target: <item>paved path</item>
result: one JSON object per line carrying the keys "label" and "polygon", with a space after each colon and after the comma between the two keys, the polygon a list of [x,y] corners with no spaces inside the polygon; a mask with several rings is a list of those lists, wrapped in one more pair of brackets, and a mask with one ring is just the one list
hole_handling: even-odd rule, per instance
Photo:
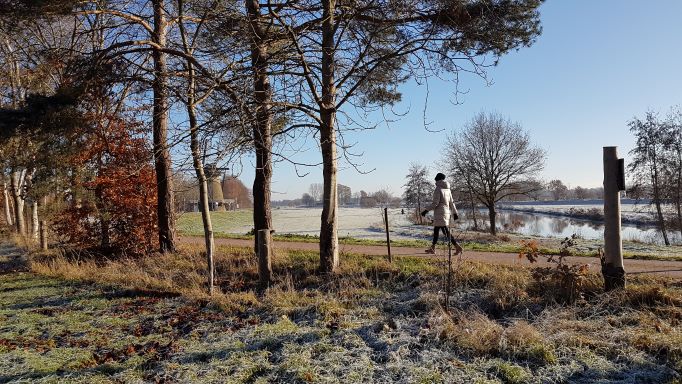
{"label": "paved path", "polygon": [[[624,263],[627,274],[641,273],[661,275],[682,279],[682,261],[639,260],[635,259],[625,259]],[[464,260],[484,262],[506,265],[528,266],[529,262],[524,259],[519,259],[516,253],[505,253],[474,251],[464,251],[463,256]],[[387,255],[386,246],[356,245],[340,245],[340,252],[370,255]],[[319,251],[319,243],[274,241],[274,249],[293,250],[302,250]],[[392,249],[392,256],[435,257],[424,253],[425,248],[403,247],[394,247]],[[580,257],[567,257],[567,262],[578,264],[589,264],[592,271],[599,271],[601,267],[598,258]],[[219,238],[215,239],[216,245],[226,245],[240,247],[253,247],[253,240]],[[182,236],[181,241],[186,243],[197,244],[203,244],[203,237]]]}

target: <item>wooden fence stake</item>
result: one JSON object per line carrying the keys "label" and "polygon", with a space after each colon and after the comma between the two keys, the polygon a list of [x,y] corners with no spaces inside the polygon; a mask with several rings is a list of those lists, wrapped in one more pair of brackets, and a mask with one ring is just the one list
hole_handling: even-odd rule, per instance
{"label": "wooden fence stake", "polygon": [[449,226],[446,226],[447,230],[448,236],[447,234],[448,248],[448,263],[446,284],[445,297],[445,307],[446,311],[449,311],[449,303],[451,292],[452,282],[451,278],[452,272],[452,234]]}
{"label": "wooden fence stake", "polygon": [[391,264],[392,262],[392,258],[390,242],[389,225],[387,208],[384,208],[384,216],[386,235],[387,243],[388,255],[388,259]]}

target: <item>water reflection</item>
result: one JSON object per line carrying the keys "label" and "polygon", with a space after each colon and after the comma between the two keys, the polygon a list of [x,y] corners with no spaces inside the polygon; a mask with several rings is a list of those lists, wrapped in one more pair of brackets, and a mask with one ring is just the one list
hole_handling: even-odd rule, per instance
{"label": "water reflection", "polygon": [[[497,217],[497,226],[500,231],[528,235],[563,238],[576,234],[586,239],[603,239],[604,227],[602,223],[557,216],[534,213],[527,213],[512,211],[499,211]],[[650,227],[639,227],[632,225],[622,225],[622,239],[662,244],[662,237],[657,229]],[[462,219],[458,221],[458,225],[463,228],[473,227],[473,220],[470,212],[464,212]],[[670,232],[669,236],[674,244],[682,243],[681,234]],[[485,226],[489,225],[487,218],[487,211],[482,211],[477,214],[479,222],[483,221]]]}

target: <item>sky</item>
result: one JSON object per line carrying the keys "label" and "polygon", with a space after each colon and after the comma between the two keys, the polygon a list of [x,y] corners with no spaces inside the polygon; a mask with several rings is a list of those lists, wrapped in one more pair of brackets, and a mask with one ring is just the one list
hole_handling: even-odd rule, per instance
{"label": "sky", "polygon": [[[672,107],[682,103],[682,0],[637,1],[633,0],[549,0],[540,7],[543,32],[534,45],[502,57],[498,65],[488,70],[489,83],[472,74],[461,75],[459,87],[467,93],[458,97],[458,103],[454,104],[453,83],[436,79],[430,80],[426,116],[428,131],[424,125],[424,107],[427,93],[425,88],[410,81],[400,87],[404,99],[394,109],[405,115],[372,130],[349,134],[346,140],[357,142],[352,151],[363,155],[356,159],[362,172],[341,161],[338,182],[351,187],[353,192],[386,189],[399,197],[410,163],[415,162],[428,166],[433,176],[446,168],[441,159],[446,136],[461,128],[479,111],[497,112],[522,125],[529,133],[533,143],[547,151],[546,167],[541,176],[544,180],[560,179],[568,186],[598,187],[602,182],[602,146],[618,146],[620,157],[626,158],[635,141],[627,128],[627,121],[652,109],[664,114]],[[289,163],[277,163],[273,175],[273,200],[298,198],[308,190],[310,183],[322,183],[322,167],[298,168],[298,173],[308,173],[301,178]],[[246,158],[240,177],[248,187],[253,183],[252,160]],[[300,161],[314,163],[321,161],[319,150],[312,148],[296,158]]]}

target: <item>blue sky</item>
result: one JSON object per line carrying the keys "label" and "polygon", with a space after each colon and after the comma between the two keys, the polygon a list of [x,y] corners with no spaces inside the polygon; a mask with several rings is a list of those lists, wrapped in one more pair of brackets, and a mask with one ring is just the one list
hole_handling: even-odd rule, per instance
{"label": "blue sky", "polygon": [[[548,155],[543,177],[547,180],[558,178],[570,186],[596,187],[602,183],[602,147],[616,145],[625,159],[634,142],[625,124],[634,116],[641,116],[649,109],[666,113],[670,107],[682,104],[682,0],[637,1],[628,0],[549,0],[540,8],[543,32],[534,45],[503,57],[498,66],[489,70],[490,86],[474,75],[463,75],[459,86],[468,93],[459,96],[460,105],[453,105],[452,83],[435,80],[430,81],[427,119],[431,124],[428,129],[443,131],[431,133],[424,128],[423,109],[426,91],[412,82],[401,87],[403,102],[395,109],[408,113],[397,121],[381,125],[376,130],[354,133],[350,138],[358,142],[353,151],[365,154],[359,160],[368,174],[362,174],[342,163],[338,182],[350,186],[354,192],[361,190],[371,192],[384,187],[400,196],[409,164],[415,161],[429,166],[433,174],[444,168],[441,164],[441,153],[446,135],[460,128],[479,111],[495,111],[517,121],[529,132],[534,143],[547,151]],[[321,167],[304,169],[309,175],[300,179],[290,164],[277,164],[273,176],[273,199],[297,198],[307,191],[309,184],[323,181]],[[240,177],[248,185],[252,184],[253,172],[250,159],[244,159],[244,169]],[[315,147],[298,160],[316,162],[321,158]]]}

